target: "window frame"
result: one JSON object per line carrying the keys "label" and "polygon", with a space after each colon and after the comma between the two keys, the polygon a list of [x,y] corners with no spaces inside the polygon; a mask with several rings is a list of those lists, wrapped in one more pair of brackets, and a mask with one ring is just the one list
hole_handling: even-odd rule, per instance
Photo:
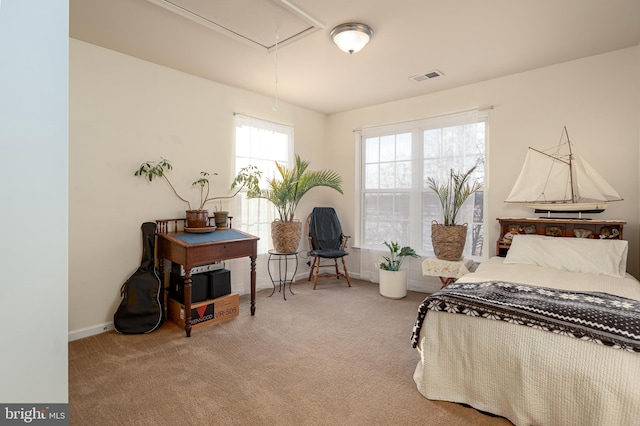
{"label": "window frame", "polygon": [[[478,261],[487,259],[490,251],[486,238],[489,228],[487,213],[489,192],[487,170],[489,143],[489,111],[473,111],[471,117],[466,117],[461,114],[455,114],[376,127],[364,129],[358,133],[357,153],[359,169],[357,186],[359,195],[356,207],[356,226],[358,231],[355,237],[355,245],[364,250],[381,250],[382,242],[366,243],[365,224],[366,194],[392,192],[409,194],[408,223],[408,241],[398,241],[404,245],[409,245],[423,256],[434,256],[431,241],[424,241],[428,232],[424,229],[432,223],[421,219],[424,215],[423,208],[425,196],[436,196],[423,182],[425,155],[423,151],[424,139],[424,131],[472,123],[484,123],[484,137],[483,152],[477,156],[482,162],[483,187],[479,194],[472,195],[466,203],[476,203],[476,197],[481,196],[481,206],[472,213],[473,221],[469,224],[468,239],[473,237],[474,225],[482,224],[482,253],[478,255],[469,254],[472,244],[465,245],[465,256]],[[413,141],[411,151],[412,175],[410,188],[394,188],[389,191],[378,189],[367,189],[366,180],[367,152],[366,147],[367,139],[401,134],[410,133]],[[441,223],[441,208],[436,218]],[[475,220],[477,216],[481,216],[479,220]]]}
{"label": "window frame", "polygon": [[[271,179],[277,176],[276,162],[292,167],[294,159],[294,126],[269,121],[236,113],[234,117],[234,168],[236,175],[241,168],[250,164],[258,167],[262,174],[260,181],[260,188],[267,188],[267,179]],[[237,196],[235,202],[235,209],[238,217],[234,222],[234,227],[259,237],[258,246],[258,255],[267,254],[269,249],[273,247],[270,230],[270,224],[278,216],[275,207],[271,202],[264,199],[249,199],[245,196],[248,189],[244,188]],[[253,138],[269,137],[265,134],[259,135],[265,133],[276,133],[286,136],[287,141],[275,143],[286,143],[286,153],[281,156],[274,156],[267,158],[263,155],[255,155],[252,153],[274,154],[274,150],[266,149],[258,145],[265,143],[273,143],[273,140],[253,140]],[[256,132],[249,135],[250,141],[239,142],[239,127],[248,127]],[[248,152],[246,147],[239,149],[239,143],[249,143]]]}

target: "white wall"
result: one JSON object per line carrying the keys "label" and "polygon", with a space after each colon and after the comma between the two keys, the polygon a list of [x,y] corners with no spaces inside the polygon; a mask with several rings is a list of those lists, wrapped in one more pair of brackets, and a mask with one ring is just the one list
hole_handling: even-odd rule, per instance
{"label": "white wall", "polygon": [[[215,191],[225,191],[233,177],[229,162],[233,155],[233,111],[295,126],[295,150],[315,168],[332,168],[343,176],[345,196],[320,188],[301,203],[297,216],[303,219],[314,205],[334,205],[338,211],[346,234],[356,234],[355,146],[353,129],[438,115],[491,104],[488,185],[491,195],[488,210],[490,228],[486,242],[488,251],[494,254],[498,228],[493,218],[501,216],[532,216],[532,211],[503,203],[521,166],[527,146],[548,147],[558,143],[563,125],[567,125],[572,139],[582,153],[626,199],[613,205],[598,218],[626,220],[625,237],[630,243],[629,271],[638,277],[639,148],[639,121],[640,47],[626,49],[438,93],[326,116],[280,102],[279,111],[273,111],[273,99],[202,79],[72,39],[70,43],[70,127],[69,328],[73,338],[92,333],[110,322],[119,302],[119,287],[140,264],[140,223],[157,219],[183,216],[184,206],[159,182],[150,185],[132,174],[141,161],[164,157],[172,160],[179,187],[186,188],[200,170],[217,171]],[[234,275],[234,291],[248,293],[248,275],[241,272],[249,267],[241,263]],[[359,255],[355,249],[348,258],[349,271],[359,274]],[[259,286],[269,286],[263,264],[257,266]]]}
{"label": "white wall", "polygon": [[[638,139],[640,142],[640,78],[638,78],[636,82],[637,104],[637,119],[639,124],[638,127]],[[640,43],[636,48],[636,63],[639,68],[640,66]],[[636,261],[640,264],[640,250],[636,256]],[[638,178],[637,184],[638,182],[638,191],[640,194],[640,172]],[[637,159],[640,165],[640,157]],[[640,195],[638,200],[639,204],[640,204]],[[638,206],[640,210],[640,205]],[[639,154],[640,155],[640,151]]]}
{"label": "white wall", "polygon": [[[185,204],[174,197],[162,181],[150,183],[133,175],[142,161],[169,158],[174,166],[172,173],[174,186],[197,198],[191,186],[201,170],[220,173],[212,179],[212,192],[226,196],[233,177],[231,160],[234,154],[233,111],[295,126],[295,152],[311,162],[311,169],[323,169],[325,116],[281,102],[277,111],[273,111],[274,99],[219,84],[70,38],[70,78],[69,255],[70,259],[69,304],[70,308],[69,327],[72,338],[87,336],[109,325],[120,301],[119,288],[139,266],[142,248],[140,227],[143,222],[159,219],[184,217]],[[232,290],[245,295],[249,290],[249,258],[234,261]],[[305,218],[314,203],[322,201],[326,194],[321,188],[311,192],[299,207],[296,217]],[[258,285],[268,286],[265,265],[257,264]],[[240,306],[241,314],[249,314],[248,306]]]}
{"label": "white wall", "polygon": [[[543,148],[554,146],[560,139],[563,126],[567,126],[572,141],[584,156],[618,191],[626,200],[610,204],[609,208],[596,218],[625,220],[624,238],[630,241],[628,271],[638,278],[639,270],[639,205],[638,201],[639,118],[638,86],[640,82],[639,46],[479,83],[437,93],[328,116],[326,136],[326,156],[338,151],[343,154],[332,165],[346,179],[345,188],[354,188],[355,176],[353,165],[356,161],[353,130],[368,126],[405,121],[490,105],[495,107],[490,113],[490,137],[487,186],[490,192],[490,201],[488,207],[489,231],[486,237],[486,248],[493,256],[498,235],[498,226],[495,218],[502,216],[529,217],[535,216],[531,209],[503,203],[518,175],[528,146]],[[351,229],[355,228],[355,192],[349,192],[340,208],[341,216],[347,218],[345,226]],[[357,251],[350,259],[350,271],[359,272]]]}
{"label": "white wall", "polygon": [[0,155],[3,161],[0,173],[2,239],[1,246],[2,284],[0,288],[0,320],[2,324],[0,358],[0,402],[5,403],[66,403],[68,399],[67,382],[67,158],[68,140],[67,97],[68,44],[68,2],[60,0],[2,0],[0,8]]}

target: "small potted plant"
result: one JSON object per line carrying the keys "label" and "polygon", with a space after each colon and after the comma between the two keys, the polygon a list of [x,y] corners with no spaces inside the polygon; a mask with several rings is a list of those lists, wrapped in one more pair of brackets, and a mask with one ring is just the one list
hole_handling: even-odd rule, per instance
{"label": "small potted plant", "polygon": [[[200,200],[197,209],[193,209],[190,201],[179,194],[170,180],[166,172],[174,169],[169,160],[162,158],[158,163],[148,161],[143,163],[133,175],[144,177],[151,182],[155,178],[162,178],[168,185],[176,197],[187,204],[186,217],[186,224],[187,228],[205,228],[208,224],[209,213],[204,208],[207,203],[215,200],[230,199],[234,197],[244,188],[248,188],[249,192],[256,192],[261,173],[256,167],[250,165],[241,169],[231,185],[231,189],[236,191],[231,195],[225,196],[210,197],[210,185],[209,178],[211,174],[204,171],[200,171],[200,177],[191,184],[199,189]],[[220,221],[220,228],[226,226],[226,217]],[[218,223],[217,217],[215,222]]]}
{"label": "small potted plant", "polygon": [[456,224],[456,219],[459,212],[466,199],[474,193],[483,187],[478,181],[468,182],[477,166],[474,166],[465,172],[455,172],[451,169],[449,179],[444,182],[440,182],[431,177],[427,178],[427,186],[436,193],[442,206],[444,222],[440,225],[435,219],[432,223],[432,242],[435,256],[440,259],[453,261],[462,259],[467,233],[467,224],[460,225]]}
{"label": "small potted plant", "polygon": [[403,262],[406,257],[420,258],[420,256],[411,247],[407,246],[402,247],[396,242],[386,242],[385,240],[384,244],[389,250],[389,256],[383,256],[384,261],[378,263],[380,274],[379,282],[381,295],[388,298],[399,299],[405,297],[407,292],[407,270],[400,270]]}

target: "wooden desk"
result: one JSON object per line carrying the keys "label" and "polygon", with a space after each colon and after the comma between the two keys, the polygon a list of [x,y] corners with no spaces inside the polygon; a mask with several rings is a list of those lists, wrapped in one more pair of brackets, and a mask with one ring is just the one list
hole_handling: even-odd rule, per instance
{"label": "wooden desk", "polygon": [[251,288],[251,316],[255,315],[256,274],[255,263],[257,256],[257,245],[258,237],[233,229],[229,229],[200,234],[179,232],[163,233],[158,233],[157,254],[161,276],[164,277],[163,264],[162,259],[166,259],[183,266],[185,270],[184,285],[185,325],[186,336],[191,337],[191,294],[192,286],[191,271],[192,267],[235,258],[250,257],[251,264],[250,268]]}

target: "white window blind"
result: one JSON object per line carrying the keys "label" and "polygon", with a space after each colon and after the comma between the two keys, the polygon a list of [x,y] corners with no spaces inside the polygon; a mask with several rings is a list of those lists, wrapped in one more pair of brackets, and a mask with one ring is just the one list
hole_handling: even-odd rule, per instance
{"label": "white window blind", "polygon": [[[242,168],[248,165],[255,165],[263,174],[260,184],[260,188],[265,188],[267,179],[272,179],[278,176],[275,162],[293,166],[293,154],[294,132],[293,127],[242,115],[235,114],[235,167],[236,173]],[[260,237],[258,244],[258,253],[263,254],[273,247],[271,242],[270,225],[277,215],[272,203],[262,199],[247,199],[245,191],[236,198],[236,214],[233,221],[234,226],[251,234]]]}
{"label": "white window blind", "polygon": [[[483,183],[485,171],[484,164],[488,127],[487,114],[474,111],[385,126],[374,127],[362,130],[361,177],[361,276],[377,282],[378,276],[376,264],[385,253],[384,241],[396,241],[402,245],[409,245],[423,256],[432,256],[431,224],[434,219],[442,223],[442,208],[436,194],[427,185],[427,178],[432,177],[441,181],[447,180],[451,170],[465,171],[477,164],[473,179]],[[456,223],[468,223],[469,229],[464,255],[468,257],[483,257],[484,215],[484,200],[486,189],[471,196],[460,211]],[[418,261],[404,262],[410,266],[410,283],[421,279],[420,265]]]}

